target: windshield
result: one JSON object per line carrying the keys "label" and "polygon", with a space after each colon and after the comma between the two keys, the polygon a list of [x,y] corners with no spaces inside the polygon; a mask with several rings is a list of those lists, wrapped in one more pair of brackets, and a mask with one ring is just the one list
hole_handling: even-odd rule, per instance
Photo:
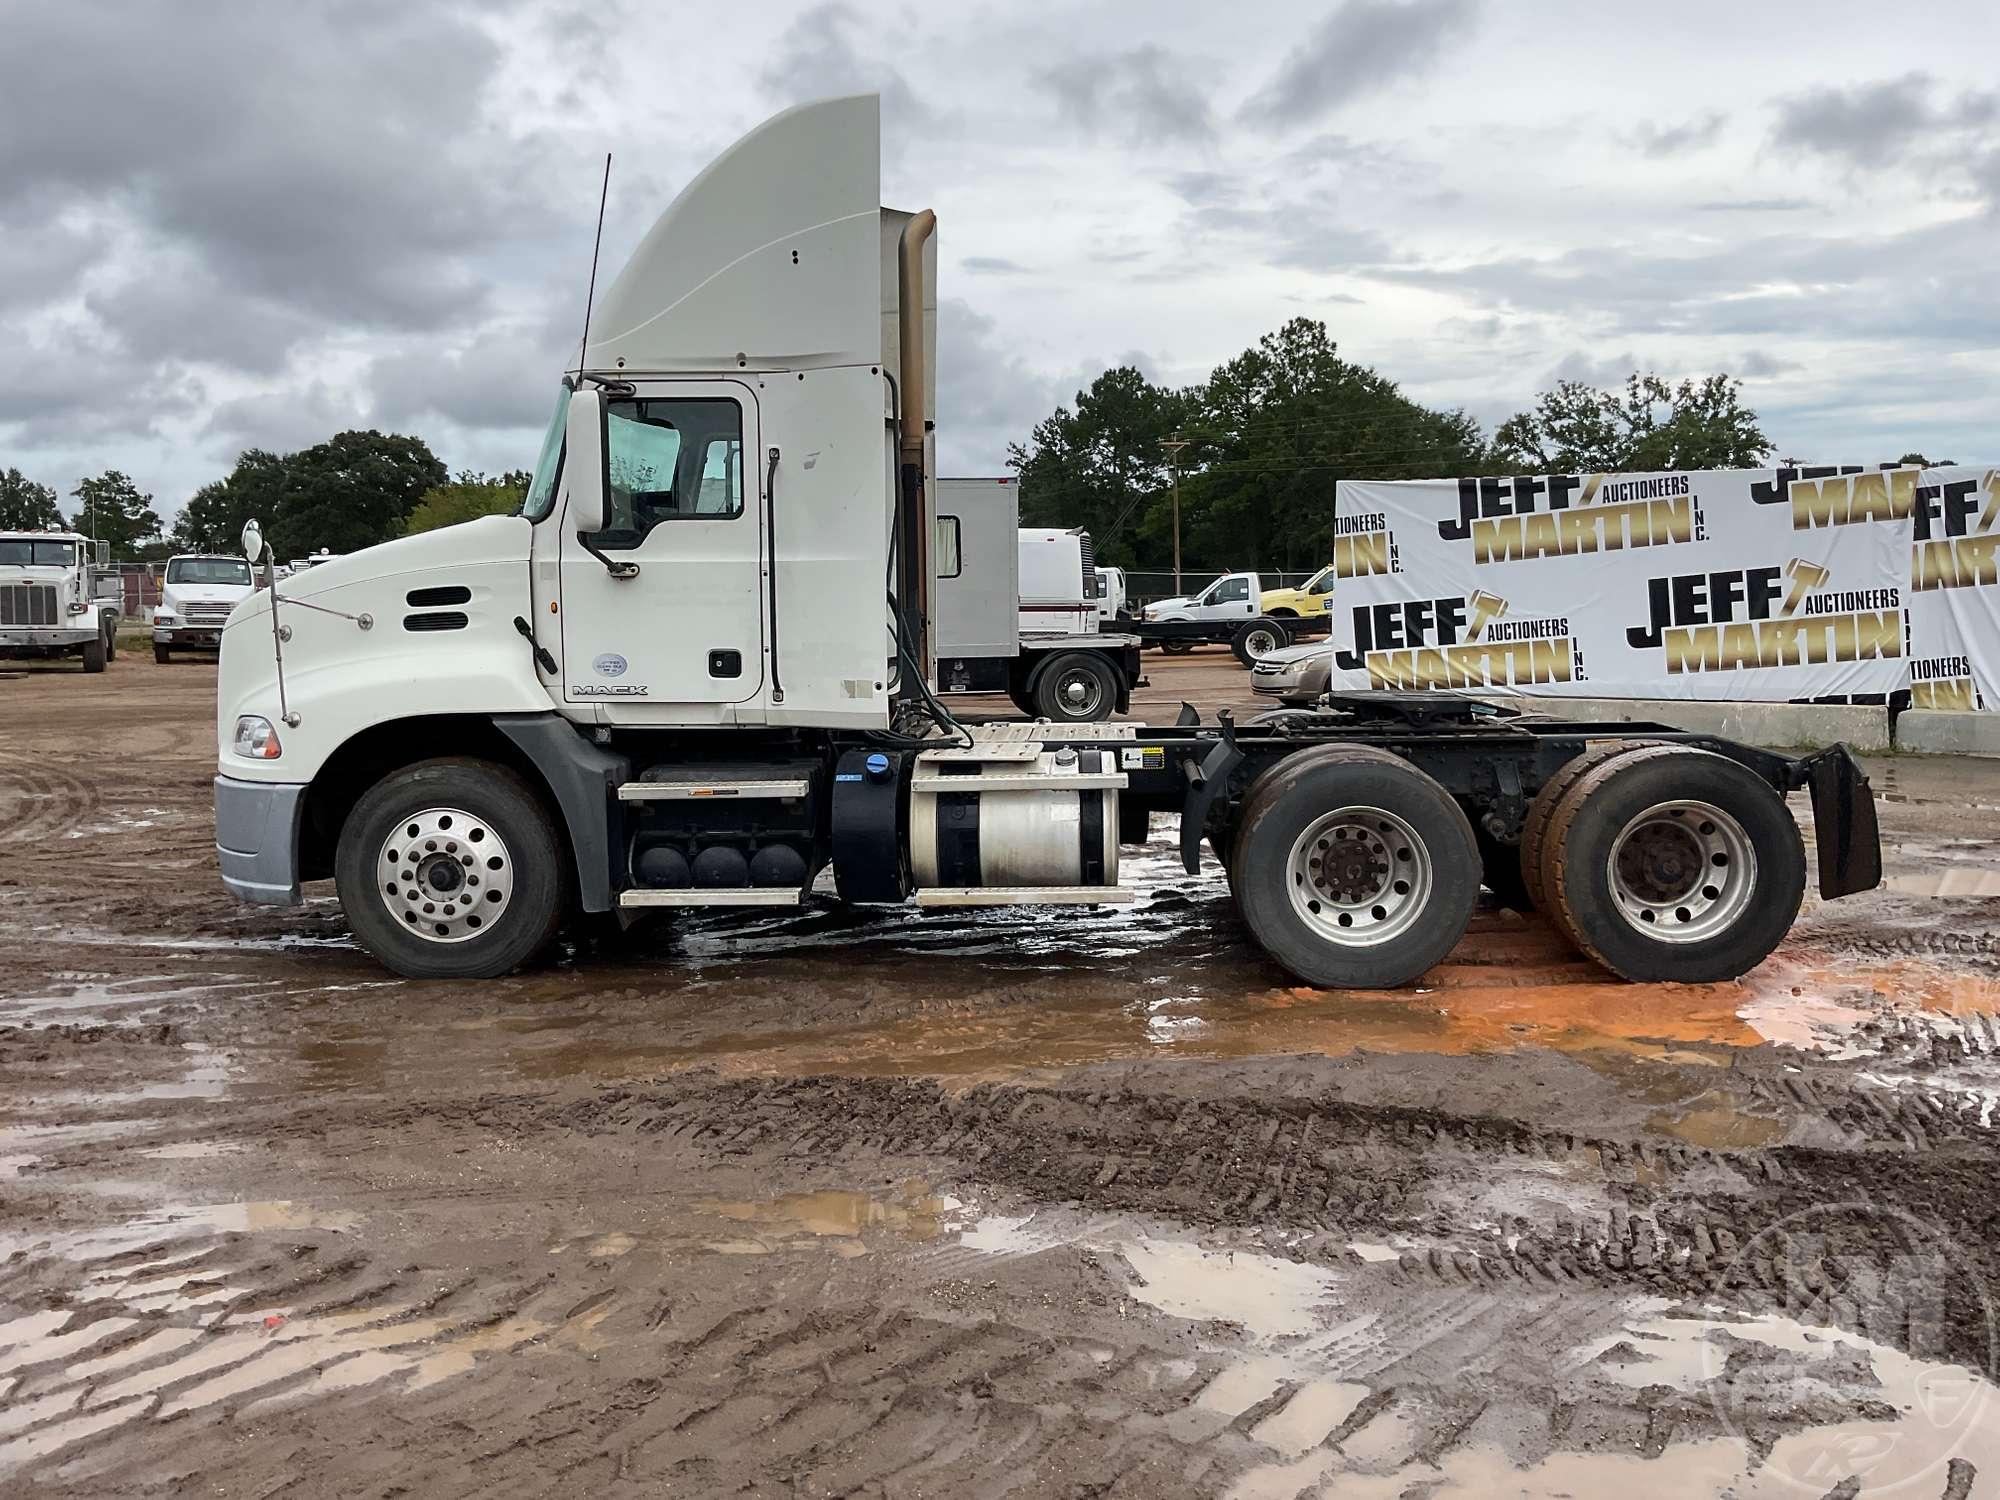
{"label": "windshield", "polygon": [[531,484],[523,501],[520,513],[532,522],[538,522],[549,514],[554,504],[561,467],[568,409],[572,393],[566,384],[562,389],[543,442]]}
{"label": "windshield", "polygon": [[178,558],[169,561],[165,581],[171,584],[239,585],[248,587],[253,582],[248,561],[230,558]]}
{"label": "windshield", "polygon": [[68,541],[17,539],[0,540],[0,566],[48,566],[67,567],[74,563],[76,556],[76,543]]}

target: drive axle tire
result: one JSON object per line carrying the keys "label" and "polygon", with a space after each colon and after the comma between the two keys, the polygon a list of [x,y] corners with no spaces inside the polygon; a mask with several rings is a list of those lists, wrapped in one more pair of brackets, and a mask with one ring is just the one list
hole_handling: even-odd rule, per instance
{"label": "drive axle tire", "polygon": [[1464,935],[1481,883],[1481,858],[1472,828],[1456,801],[1436,781],[1401,758],[1371,747],[1344,745],[1315,748],[1286,758],[1265,772],[1244,799],[1229,867],[1232,887],[1247,926],[1278,962],[1307,983],[1328,988],[1389,988],[1409,983],[1443,959]]}
{"label": "drive axle tire", "polygon": [[349,923],[360,942],[391,970],[410,978],[492,978],[509,972],[541,950],[555,933],[567,902],[566,854],[546,807],[521,776],[503,766],[464,758],[425,761],[390,774],[361,797],[342,827],[334,865],[338,890]]}
{"label": "drive axle tire", "polygon": [[1549,890],[1560,920],[1586,954],[1620,977],[1637,982],[1712,982],[1736,978],[1765,959],[1786,935],[1800,908],[1807,876],[1801,834],[1781,796],[1756,773],[1716,752],[1658,744],[1608,759],[1584,775],[1562,801],[1549,825]]}
{"label": "drive axle tire", "polygon": [[1193,649],[1196,642],[1186,639],[1170,639],[1160,642],[1160,649],[1165,653],[1171,655],[1180,655],[1190,653]]}
{"label": "drive axle tire", "polygon": [[1065,652],[1046,663],[1034,677],[1031,692],[1037,716],[1059,723],[1099,722],[1110,718],[1116,708],[1118,683],[1109,665],[1102,658],[1083,651]]}
{"label": "drive axle tire", "polygon": [[1562,927],[1547,883],[1549,862],[1548,827],[1559,804],[1586,774],[1609,759],[1657,743],[1645,740],[1618,740],[1592,743],[1560,768],[1547,780],[1531,801],[1524,816],[1518,844],[1521,884],[1533,908],[1542,912],[1574,946],[1577,937]]}
{"label": "drive axle tire", "polygon": [[81,649],[82,669],[85,673],[95,674],[104,672],[106,668],[107,656],[105,643],[101,635],[94,640],[85,642]]}
{"label": "drive axle tire", "polygon": [[1288,646],[1291,642],[1290,634],[1283,623],[1271,617],[1260,617],[1247,622],[1236,632],[1232,642],[1232,650],[1241,665],[1248,668],[1264,657]]}

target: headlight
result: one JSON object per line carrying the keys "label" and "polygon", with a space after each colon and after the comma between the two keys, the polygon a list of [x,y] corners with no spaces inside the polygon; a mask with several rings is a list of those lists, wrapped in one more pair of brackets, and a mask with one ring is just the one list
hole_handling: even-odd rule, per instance
{"label": "headlight", "polygon": [[87,603],[82,600],[71,600],[66,607],[69,614],[82,614],[87,608]]}
{"label": "headlight", "polygon": [[265,718],[258,716],[240,716],[236,722],[233,743],[234,752],[243,757],[257,759],[276,759],[282,754],[281,742],[272,724]]}
{"label": "headlight", "polygon": [[162,609],[155,610],[154,620],[155,624],[172,625],[176,622],[176,617],[173,611]]}

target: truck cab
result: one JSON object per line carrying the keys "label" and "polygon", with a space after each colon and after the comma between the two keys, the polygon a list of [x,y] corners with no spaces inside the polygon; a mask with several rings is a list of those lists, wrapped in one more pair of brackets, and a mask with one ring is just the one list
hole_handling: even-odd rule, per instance
{"label": "truck cab", "polygon": [[1129,593],[1124,569],[1116,567],[1100,567],[1096,569],[1098,616],[1101,624],[1127,619]]}
{"label": "truck cab", "polygon": [[1184,621],[1201,622],[1248,621],[1259,616],[1262,591],[1256,572],[1224,574],[1195,595],[1165,599],[1145,606],[1141,616],[1146,620],[1164,622]]}
{"label": "truck cab", "polygon": [[161,602],[154,613],[152,635],[156,662],[166,664],[174,651],[218,652],[222,630],[235,606],[254,592],[255,585],[250,564],[240,556],[209,554],[178,554],[168,560],[163,574]]}
{"label": "truck cab", "polygon": [[123,595],[116,574],[108,572],[108,545],[72,532],[0,532],[0,658],[45,659],[76,655],[87,673],[102,672],[115,653],[116,635]]}
{"label": "truck cab", "polygon": [[1266,590],[1261,594],[1261,609],[1264,614],[1284,620],[1322,620],[1328,615],[1334,590],[1336,567],[1330,563],[1297,588],[1281,588]]}

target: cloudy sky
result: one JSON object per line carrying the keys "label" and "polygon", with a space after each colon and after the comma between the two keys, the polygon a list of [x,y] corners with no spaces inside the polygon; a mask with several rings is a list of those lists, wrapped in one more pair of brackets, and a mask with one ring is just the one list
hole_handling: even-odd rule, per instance
{"label": "cloudy sky", "polygon": [[1291,315],[1324,318],[1344,349],[1431,403],[1465,406],[1491,427],[1559,376],[1736,373],[1783,455],[1866,462],[1912,449],[1965,461],[2000,459],[2000,6],[1989,1],[1691,0],[1651,8],[1578,0],[1352,0],[1330,5],[1162,0],[918,5],[404,0],[0,0],[0,460],[64,491],[106,465],[128,470],[168,514],[246,446],[297,448],[352,425],[420,433],[454,469],[526,467],[580,317],[602,153],[614,151],[606,274],[693,171],[762,116],[799,100],[870,87],[885,95],[885,198],[941,217],[941,446],[946,472],[993,472],[1034,420],[1108,364],[1135,361],[1156,380],[1191,382]]}

